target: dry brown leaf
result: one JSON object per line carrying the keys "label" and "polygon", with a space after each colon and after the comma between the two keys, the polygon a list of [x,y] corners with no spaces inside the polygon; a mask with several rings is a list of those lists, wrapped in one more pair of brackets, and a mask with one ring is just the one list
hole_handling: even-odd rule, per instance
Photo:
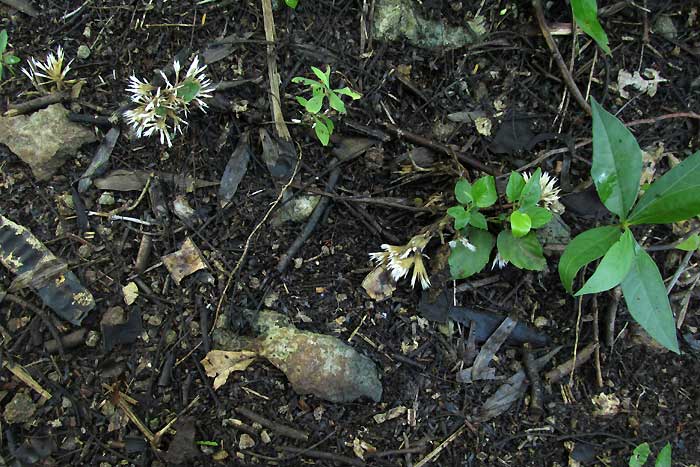
{"label": "dry brown leaf", "polygon": [[250,351],[233,351],[211,350],[201,362],[206,372],[207,376],[214,378],[213,388],[216,390],[226,382],[230,373],[237,371],[244,371],[254,361],[257,356],[256,352]]}

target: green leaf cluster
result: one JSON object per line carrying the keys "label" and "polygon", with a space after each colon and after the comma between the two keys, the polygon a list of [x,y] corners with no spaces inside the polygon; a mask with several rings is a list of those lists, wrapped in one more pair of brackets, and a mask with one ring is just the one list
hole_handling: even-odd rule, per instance
{"label": "green leaf cluster", "polygon": [[456,279],[463,279],[479,272],[485,267],[495,243],[500,258],[522,269],[535,270],[543,270],[546,264],[541,245],[534,231],[546,225],[553,217],[552,213],[547,209],[538,205],[541,198],[541,170],[537,169],[527,181],[520,173],[515,172],[511,173],[506,190],[506,198],[513,206],[512,212],[491,221],[495,223],[502,222],[506,227],[499,233],[495,242],[492,235],[487,229],[487,219],[478,209],[493,206],[498,198],[494,177],[485,176],[475,181],[473,185],[461,178],[455,185],[455,196],[459,204],[448,209],[447,214],[454,219],[454,226],[457,236],[449,260],[451,274]]}
{"label": "green leaf cluster", "polygon": [[14,71],[13,67],[20,62],[19,58],[10,52],[5,52],[8,44],[8,34],[6,30],[2,30],[0,33],[0,81],[3,77],[5,67],[14,75]]}
{"label": "green leaf cluster", "polygon": [[[362,95],[346,87],[332,89],[330,85],[330,80],[331,70],[328,65],[325,72],[317,68],[312,66],[311,70],[318,79],[316,80],[304,77],[294,77],[291,82],[306,85],[311,92],[311,98],[307,99],[300,96],[296,96],[296,100],[306,111],[310,115],[314,122],[313,127],[319,140],[324,146],[328,145],[329,141],[334,129],[334,125],[331,119],[326,115],[332,110],[342,114],[346,114],[346,107],[340,96],[346,96],[354,100],[360,99]],[[327,99],[329,108],[321,112]]]}
{"label": "green leaf cluster", "polygon": [[455,185],[454,193],[456,199],[459,204],[448,209],[447,214],[454,219],[454,228],[457,233],[448,262],[453,278],[463,279],[477,273],[483,269],[488,262],[494,243],[493,235],[488,232],[487,218],[479,210],[493,205],[498,199],[494,176],[487,175],[476,180],[473,184],[465,179],[459,179]]}
{"label": "green leaf cluster", "polygon": [[[649,444],[645,442],[637,446],[634,450],[632,455],[629,460],[629,467],[641,467],[645,465],[651,452]],[[672,461],[672,449],[670,443],[667,443],[662,449],[657,457],[655,464],[655,467],[671,467]]]}
{"label": "green leaf cluster", "polygon": [[505,229],[499,233],[497,241],[498,252],[502,260],[509,262],[520,269],[533,270],[544,270],[546,263],[541,245],[534,231],[544,226],[551,221],[553,214],[546,208],[538,205],[542,195],[540,181],[543,172],[538,168],[527,180],[518,172],[511,172],[506,188],[506,200],[514,205],[508,219],[510,229]]}
{"label": "green leaf cluster", "polygon": [[[642,153],[634,136],[618,119],[606,111],[592,98],[593,122],[593,156],[591,175],[602,204],[619,218],[619,224],[594,228],[581,233],[569,243],[559,262],[559,273],[562,283],[568,292],[573,293],[573,281],[578,272],[589,263],[601,259],[597,268],[575,295],[599,293],[620,285],[630,314],[655,340],[672,351],[679,352],[674,319],[661,275],[654,261],[635,239],[629,227],[641,224],[662,224],[680,221],[700,214],[700,151],[693,154],[653,183],[638,200],[642,167]],[[692,236],[676,247],[687,250],[700,248],[700,238]]]}

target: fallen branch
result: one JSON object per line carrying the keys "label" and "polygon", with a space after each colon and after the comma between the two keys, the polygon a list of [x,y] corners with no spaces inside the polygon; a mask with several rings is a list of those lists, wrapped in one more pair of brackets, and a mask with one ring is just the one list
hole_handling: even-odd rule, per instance
{"label": "fallen branch", "polygon": [[573,370],[580,367],[584,363],[590,359],[598,345],[594,342],[593,342],[577,353],[576,357],[569,360],[546,373],[545,376],[546,380],[551,384],[557,383],[566,376],[571,374]]}
{"label": "fallen branch", "polygon": [[548,26],[547,26],[542,5],[541,0],[533,0],[533,5],[535,12],[536,18],[546,42],[569,90],[580,106],[585,110],[588,115],[592,115],[592,111],[590,106],[585,99],[576,85],[570,72],[552,36]]}

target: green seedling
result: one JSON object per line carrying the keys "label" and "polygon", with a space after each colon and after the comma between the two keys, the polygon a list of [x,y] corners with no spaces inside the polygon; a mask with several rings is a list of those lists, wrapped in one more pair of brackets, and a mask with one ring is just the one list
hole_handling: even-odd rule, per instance
{"label": "green seedling", "polygon": [[[650,454],[650,449],[649,444],[645,442],[637,446],[629,460],[629,467],[641,467],[645,465]],[[671,467],[672,459],[672,451],[670,443],[667,443],[661,451],[660,451],[655,463],[655,467]]]}
{"label": "green seedling", "polygon": [[598,45],[605,54],[611,55],[611,51],[608,44],[608,39],[607,35],[598,21],[597,8],[596,0],[571,0],[571,5],[574,18],[577,25],[588,35],[595,40]]}
{"label": "green seedling", "polygon": [[4,73],[4,69],[7,68],[14,77],[14,66],[20,62],[19,58],[10,52],[5,52],[8,44],[8,35],[6,30],[2,30],[0,33],[0,80],[2,80]]}
{"label": "green seedling", "polygon": [[[480,177],[473,185],[461,178],[455,186],[455,196],[459,204],[448,209],[446,213],[454,219],[454,226],[457,236],[450,244],[452,250],[448,261],[453,278],[458,279],[466,278],[483,270],[489,259],[495,243],[498,251],[493,265],[502,267],[509,262],[518,268],[532,270],[543,270],[546,264],[541,245],[534,230],[544,227],[554,217],[550,207],[558,203],[558,189],[554,187],[555,180],[538,168],[533,174],[524,176],[517,172],[510,174],[505,196],[510,205],[503,213],[495,217],[487,219],[479,210],[493,206],[498,197],[493,176]],[[488,230],[487,221],[502,227],[495,241],[493,236]]]}
{"label": "green seedling", "polygon": [[[308,99],[298,96],[296,98],[297,102],[302,105],[313,122],[313,127],[319,140],[325,147],[329,142],[334,129],[334,124],[329,115],[334,111],[340,114],[346,114],[346,107],[340,96],[343,95],[347,96],[354,100],[360,99],[362,95],[346,87],[332,89],[330,86],[330,79],[331,71],[329,66],[324,72],[317,68],[312,66],[311,68],[318,81],[304,77],[294,77],[291,82],[306,85],[311,91],[312,97]],[[324,102],[328,101],[328,107],[324,110]]]}
{"label": "green seedling", "polygon": [[289,7],[295,10],[299,2],[299,0],[285,0],[285,4]]}
{"label": "green seedling", "polygon": [[200,440],[195,442],[197,443],[195,444],[202,446],[217,447],[219,446],[218,442],[214,441],[204,440]]}
{"label": "green seedling", "polygon": [[655,262],[634,237],[630,227],[643,224],[668,224],[688,219],[700,214],[700,151],[690,156],[650,185],[639,198],[642,167],[642,153],[634,136],[617,118],[606,111],[592,98],[593,136],[593,155],[591,175],[602,204],[620,220],[616,223],[591,229],[578,235],[567,246],[559,262],[559,276],[566,290],[571,293],[575,276],[585,265],[602,258],[596,270],[575,296],[602,292],[620,285],[630,314],[656,341],[674,352],[679,352],[674,319],[663,280]]}

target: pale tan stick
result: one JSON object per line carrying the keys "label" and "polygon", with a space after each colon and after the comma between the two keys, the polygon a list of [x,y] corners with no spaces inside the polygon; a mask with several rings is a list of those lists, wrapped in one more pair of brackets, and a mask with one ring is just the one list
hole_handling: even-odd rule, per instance
{"label": "pale tan stick", "polygon": [[291,141],[291,137],[283,116],[279,91],[280,83],[280,76],[277,68],[276,55],[276,39],[274,19],[272,9],[271,0],[261,0],[262,6],[265,32],[267,44],[267,62],[270,92],[270,102],[273,120],[274,121],[277,135],[282,139],[287,141]]}
{"label": "pale tan stick", "polygon": [[473,425],[466,421],[465,420],[464,424],[448,437],[433,450],[417,463],[416,463],[414,467],[422,467],[427,464],[433,462],[448,445],[461,435],[468,429],[473,432],[476,431]]}
{"label": "pale tan stick", "polygon": [[39,394],[45,399],[51,399],[52,395],[41,386],[21,365],[4,360],[1,365],[6,368],[16,376],[20,380]]}

